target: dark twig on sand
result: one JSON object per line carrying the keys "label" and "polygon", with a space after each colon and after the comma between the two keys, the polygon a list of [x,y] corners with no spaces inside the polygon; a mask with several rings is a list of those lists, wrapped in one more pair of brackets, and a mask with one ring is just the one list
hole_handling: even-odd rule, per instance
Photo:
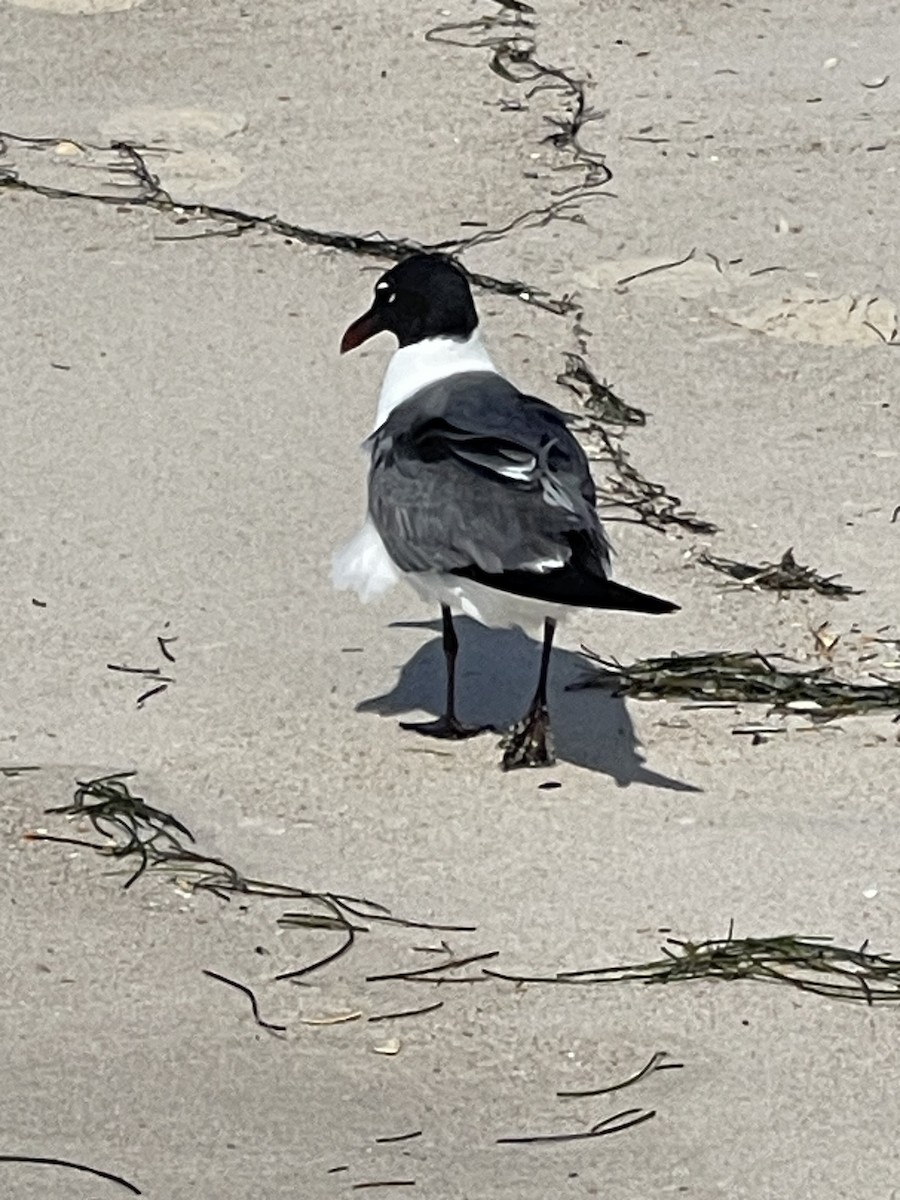
{"label": "dark twig on sand", "polygon": [[141,709],[147,701],[153,697],[167,691],[169,681],[160,683],[153,687],[145,691],[139,695],[136,701],[136,706]]}
{"label": "dark twig on sand", "polygon": [[[710,535],[719,531],[716,525],[681,507],[681,500],[663,486],[644,477],[633,464],[620,436],[626,426],[644,426],[648,416],[640,409],[628,404],[614,393],[608,384],[599,380],[588,364],[585,357],[590,331],[583,327],[583,310],[577,309],[574,318],[574,329],[579,353],[566,352],[566,370],[556,377],[558,383],[576,394],[583,410],[571,417],[573,427],[583,438],[595,461],[608,462],[615,472],[598,485],[601,504],[612,509],[627,509],[634,517],[606,514],[604,520],[631,521],[662,532],[674,525],[692,532]],[[613,432],[606,426],[620,426]]]}
{"label": "dark twig on sand", "polygon": [[143,1194],[137,1186],[117,1174],[68,1160],[52,1157],[0,1154],[0,1163],[16,1163],[59,1167],[91,1175],[108,1181],[117,1184],[131,1193],[139,1196]]}
{"label": "dark twig on sand", "polygon": [[416,1181],[411,1179],[391,1179],[389,1180],[380,1180],[361,1182],[351,1185],[351,1190],[377,1189],[384,1188],[411,1187],[416,1185]]}
{"label": "dark twig on sand", "polygon": [[598,380],[581,354],[569,352],[565,354],[566,370],[557,376],[557,382],[577,395],[587,413],[604,424],[627,426],[642,426],[646,424],[647,416],[642,410],[629,404],[616,395],[605,381]]}
{"label": "dark twig on sand", "polygon": [[[601,119],[605,114],[589,107],[585,83],[560,67],[546,64],[537,57],[537,23],[532,5],[497,0],[501,8],[470,20],[448,22],[429,30],[425,39],[454,46],[489,49],[491,69],[504,80],[527,87],[526,102],[545,91],[562,95],[562,111],[544,117],[554,130],[544,139],[567,158],[556,170],[575,170],[580,182],[560,194],[581,203],[591,197],[612,195],[602,190],[613,178],[603,154],[587,149],[582,140],[587,125]],[[662,532],[673,524],[694,533],[711,534],[717,532],[717,526],[681,508],[681,499],[639,474],[626,451],[602,427],[601,421],[623,425],[639,425],[645,422],[645,413],[619,400],[606,385],[599,382],[584,362],[584,339],[579,337],[578,345],[583,354],[567,354],[567,368],[558,381],[578,393],[585,403],[587,430],[601,443],[602,457],[611,461],[618,476],[608,479],[604,497],[611,504],[631,510],[636,516],[609,519],[633,520]],[[578,322],[582,313],[570,298],[566,298]],[[679,265],[674,263],[651,268],[642,274]]]}
{"label": "dark twig on sand", "polygon": [[636,1073],[622,1081],[615,1084],[603,1087],[585,1090],[571,1090],[557,1091],[556,1095],[561,1098],[585,1098],[608,1094],[618,1091],[638,1083],[656,1071],[665,1070],[682,1069],[684,1064],[664,1062],[667,1057],[666,1052],[661,1051],[653,1054],[649,1061]]}
{"label": "dark twig on sand", "polygon": [[[135,772],[124,772],[77,783],[74,802],[45,810],[49,813],[86,820],[100,841],[38,833],[25,834],[27,840],[56,842],[85,847],[117,859],[136,858],[139,863],[123,885],[128,889],[148,871],[167,875],[183,887],[193,891],[208,891],[227,901],[233,894],[306,903],[310,908],[283,914],[278,923],[284,926],[342,931],[346,939],[337,949],[307,965],[279,975],[278,979],[299,979],[338,959],[353,945],[356,933],[367,931],[358,921],[440,931],[472,932],[475,927],[412,921],[392,914],[385,906],[365,898],[319,891],[250,878],[225,861],[193,849],[195,842],[192,832],[175,817],[151,805],[127,786]],[[240,984],[221,978],[239,988]]]}
{"label": "dark twig on sand", "polygon": [[239,991],[249,999],[254,1020],[258,1026],[274,1033],[281,1034],[287,1032],[287,1026],[267,1022],[262,1019],[255,994],[249,987],[235,980],[208,969],[203,969],[202,973],[206,976],[229,986]]}
{"label": "dark twig on sand", "polygon": [[582,140],[586,125],[601,119],[605,114],[588,106],[586,84],[562,68],[544,63],[537,58],[537,25],[534,7],[519,0],[496,0],[503,11],[494,11],[469,20],[448,22],[426,32],[426,40],[458,47],[486,49],[490,51],[489,67],[492,71],[506,81],[526,88],[525,102],[544,92],[559,93],[562,98],[562,109],[543,118],[553,129],[543,140],[568,157],[566,168],[577,168],[582,176],[578,187],[595,191],[610,182],[612,174],[601,153],[587,149]]}
{"label": "dark twig on sand", "polygon": [[674,526],[697,534],[710,535],[718,532],[718,526],[688,510],[682,509],[680,497],[668,491],[665,486],[648,479],[637,470],[619,438],[607,431],[602,422],[589,413],[577,417],[574,422],[575,430],[583,435],[589,449],[592,442],[596,445],[591,459],[602,463],[609,462],[616,471],[598,484],[600,504],[615,509],[625,509],[635,515],[631,516],[604,515],[606,521],[626,521],[643,525],[662,533]]}
{"label": "dark twig on sand", "polygon": [[680,259],[655,265],[641,270],[621,278],[616,281],[617,286],[623,286],[642,278],[658,273],[676,268],[684,265],[693,259],[696,253],[696,248],[692,248],[685,256]]}
{"label": "dark twig on sand", "polygon": [[586,1131],[554,1134],[507,1136],[496,1139],[497,1144],[514,1144],[523,1145],[567,1143],[595,1139],[627,1130],[643,1123],[656,1116],[655,1110],[644,1111],[638,1108],[632,1108],[613,1115],[599,1122]]}
{"label": "dark twig on sand", "polygon": [[867,940],[857,950],[836,945],[829,937],[782,935],[766,938],[737,938],[730,924],[727,937],[696,942],[671,938],[661,947],[663,957],[643,963],[590,968],[544,976],[514,974],[482,968],[486,975],[516,983],[548,983],[579,986],[637,981],[647,984],[671,984],[677,982],[723,980],[751,980],[786,985],[807,993],[869,1005],[900,1002],[900,960],[869,952]]}
{"label": "dark twig on sand", "polygon": [[[152,667],[131,666],[127,664],[109,662],[106,668],[112,671],[140,676],[144,679],[153,681],[153,685],[141,693],[136,700],[137,709],[142,709],[148,700],[167,691],[168,685],[176,683],[174,677],[163,673],[163,668],[158,666]],[[157,644],[161,654],[168,663],[175,663],[175,658],[168,649],[168,644],[177,641],[177,637],[157,636]],[[2,173],[0,173],[0,183],[2,183]]]}
{"label": "dark twig on sand", "polygon": [[107,669],[116,672],[138,675],[144,677],[158,679],[163,679],[167,682],[175,682],[171,678],[162,676],[162,669],[159,667],[136,667],[123,664],[107,663]]}
{"label": "dark twig on sand", "polygon": [[409,1009],[379,1014],[368,1017],[368,1021],[371,1023],[410,1018],[429,1014],[443,1008],[444,1001],[438,1001],[427,1005],[413,1009]]}
{"label": "dark twig on sand", "polygon": [[[239,236],[252,230],[273,234],[287,241],[329,248],[348,254],[396,263],[416,252],[460,253],[471,246],[497,239],[516,227],[545,224],[555,218],[574,219],[573,205],[589,196],[584,188],[576,189],[547,205],[512,218],[496,230],[485,229],[468,238],[451,239],[431,244],[404,237],[392,238],[378,232],[367,235],[325,231],[294,224],[273,215],[251,213],[227,206],[174,200],[151,169],[146,157],[153,150],[115,141],[108,148],[83,144],[78,149],[102,154],[111,152],[117,157],[110,167],[118,176],[115,189],[96,191],[51,186],[24,179],[15,169],[0,167],[0,189],[25,192],[56,200],[84,201],[115,206],[118,210],[147,209],[173,216],[179,224],[196,226],[201,235],[211,232]],[[554,297],[536,286],[517,279],[504,279],[472,272],[469,279],[477,288],[508,296],[561,316],[574,310],[574,304],[569,297]],[[0,157],[12,142],[33,149],[45,149],[69,140],[61,138],[33,138],[0,131]]]}
{"label": "dark twig on sand", "polygon": [[715,652],[654,658],[639,660],[627,666],[601,658],[586,648],[581,647],[593,665],[579,681],[569,685],[569,690],[599,687],[611,689],[615,694],[644,699],[670,699],[703,703],[763,703],[773,711],[801,714],[816,722],[825,722],[844,716],[880,711],[900,710],[900,683],[883,680],[875,684],[845,682],[832,674],[827,667],[804,670],[783,670],[771,660],[779,656],[766,657],[756,652]]}
{"label": "dark twig on sand", "polygon": [[375,1143],[380,1145],[387,1144],[391,1144],[413,1140],[422,1136],[422,1130],[415,1130],[403,1134],[384,1136],[375,1138]]}
{"label": "dark twig on sand", "polygon": [[492,960],[499,956],[500,951],[490,951],[476,954],[460,958],[448,960],[409,971],[385,973],[366,977],[366,982],[401,981],[415,981],[426,979],[438,972],[445,972],[475,963]]}
{"label": "dark twig on sand", "polygon": [[345,919],[344,923],[345,939],[335,950],[316,960],[300,968],[280,973],[275,978],[279,981],[297,981],[322,968],[336,961],[349,951],[355,943],[355,928]]}
{"label": "dark twig on sand", "polygon": [[[612,509],[625,508],[636,515],[632,517],[605,514],[605,520],[633,521],[661,532],[674,525],[695,533],[714,534],[718,526],[681,507],[681,500],[662,485],[649,480],[636,469],[622,443],[621,434],[627,426],[645,426],[648,414],[618,397],[607,383],[598,379],[586,361],[587,343],[590,333],[583,325],[583,310],[577,309],[574,315],[574,332],[579,352],[565,353],[566,370],[557,376],[557,382],[575,394],[581,402],[582,411],[571,416],[572,425],[593,451],[595,461],[610,462],[615,472],[599,485],[601,504]],[[620,427],[611,431],[607,426]]]}
{"label": "dark twig on sand", "polygon": [[704,553],[699,556],[697,561],[729,576],[747,590],[761,589],[778,591],[810,590],[819,594],[842,599],[863,593],[837,581],[839,575],[823,576],[811,568],[797,563],[793,554],[793,548],[788,548],[777,563],[765,562],[757,566]]}
{"label": "dark twig on sand", "polygon": [[168,647],[179,639],[177,635],[173,636],[167,636],[157,635],[157,642],[161,653],[166,660],[172,663],[176,662],[175,656],[171,652]]}

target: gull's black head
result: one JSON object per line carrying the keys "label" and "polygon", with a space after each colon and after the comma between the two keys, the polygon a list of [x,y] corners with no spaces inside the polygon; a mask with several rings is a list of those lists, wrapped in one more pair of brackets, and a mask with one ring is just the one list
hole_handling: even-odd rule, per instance
{"label": "gull's black head", "polygon": [[375,294],[371,308],[347,329],[341,343],[341,353],[352,350],[377,333],[389,332],[395,335],[401,348],[428,338],[439,337],[468,338],[477,327],[478,320],[468,280],[462,268],[450,259],[440,254],[417,254],[403,261],[381,277],[375,285]]}

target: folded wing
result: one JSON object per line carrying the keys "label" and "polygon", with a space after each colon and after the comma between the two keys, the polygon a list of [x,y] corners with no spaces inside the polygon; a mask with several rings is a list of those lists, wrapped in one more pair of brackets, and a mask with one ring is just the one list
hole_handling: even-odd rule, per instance
{"label": "folded wing", "polygon": [[595,510],[595,491],[586,456],[557,408],[523,394],[497,375],[467,372],[429,386],[395,409],[369,442],[372,454],[369,488],[370,514],[392,559],[406,572],[437,571],[466,575],[511,591],[498,580],[510,574],[542,578],[566,569],[577,558],[580,572],[599,582],[608,578],[609,548]]}

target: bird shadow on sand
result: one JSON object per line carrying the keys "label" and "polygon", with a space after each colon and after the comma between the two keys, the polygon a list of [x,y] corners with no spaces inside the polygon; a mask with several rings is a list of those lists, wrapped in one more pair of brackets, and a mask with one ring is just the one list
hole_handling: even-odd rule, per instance
{"label": "bird shadow on sand", "polygon": [[[585,661],[580,654],[554,647],[551,657],[549,703],[557,759],[612,777],[621,786],[637,783],[678,791],[696,792],[702,789],[647,768],[624,700],[602,689],[566,691],[566,686],[583,676]],[[457,705],[461,721],[489,725],[503,731],[522,717],[533,694],[538,675],[540,645],[519,630],[488,629],[464,616],[455,622],[459,638]],[[444,711],[445,667],[440,635],[419,648],[401,668],[396,684],[388,693],[361,701],[356,711],[395,717],[421,711],[437,715]],[[427,629],[440,632],[438,621],[392,622],[391,629]]]}

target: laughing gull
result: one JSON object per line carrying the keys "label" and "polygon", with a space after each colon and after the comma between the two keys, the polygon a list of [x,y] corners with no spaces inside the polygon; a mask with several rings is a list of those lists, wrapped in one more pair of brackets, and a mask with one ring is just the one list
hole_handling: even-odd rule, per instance
{"label": "laughing gull", "polygon": [[371,308],[347,328],[340,346],[343,354],[380,332],[392,332],[399,344],[384,375],[373,432],[363,446],[370,455],[367,516],[360,532],[334,556],[333,579],[337,588],[355,590],[364,601],[381,594],[402,577],[423,597],[440,603],[447,680],[446,711],[435,721],[401,724],[424,735],[461,740],[484,730],[458,721],[455,706],[455,672],[458,644],[451,611],[457,609],[489,627],[544,627],[539,682],[528,712],[504,738],[503,768],[550,765],[554,762],[547,707],[547,678],[555,624],[574,608],[612,609],[655,614],[674,612],[678,606],[610,580],[610,546],[596,512],[596,493],[586,456],[558,408],[521,392],[498,372],[482,343],[468,279],[460,265],[439,254],[415,254],[378,279]]}

